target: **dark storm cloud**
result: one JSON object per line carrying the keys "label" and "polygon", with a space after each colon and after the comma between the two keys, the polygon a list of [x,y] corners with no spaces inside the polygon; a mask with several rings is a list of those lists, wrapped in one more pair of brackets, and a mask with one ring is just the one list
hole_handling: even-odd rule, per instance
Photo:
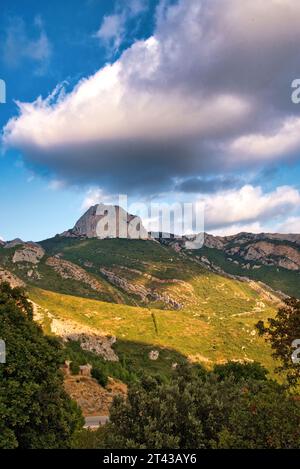
{"label": "dark storm cloud", "polygon": [[234,188],[241,184],[241,180],[235,177],[228,177],[206,178],[206,179],[197,177],[199,178],[191,178],[187,179],[179,184],[175,185],[175,190],[180,192],[210,194],[221,190],[225,190]]}

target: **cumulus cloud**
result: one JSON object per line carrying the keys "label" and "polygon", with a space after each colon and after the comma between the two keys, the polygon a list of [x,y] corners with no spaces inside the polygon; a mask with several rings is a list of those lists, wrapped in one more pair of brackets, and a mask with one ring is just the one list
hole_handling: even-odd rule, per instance
{"label": "cumulus cloud", "polygon": [[112,204],[116,202],[117,203],[111,195],[105,193],[101,188],[94,187],[89,189],[88,190],[85,195],[84,199],[81,206],[81,210],[83,210],[84,211],[97,204],[102,203]]}
{"label": "cumulus cloud", "polygon": [[[208,231],[228,233],[240,231],[265,231],[261,226],[268,223],[272,226],[280,226],[283,218],[298,211],[300,206],[300,192],[295,188],[288,186],[282,186],[277,188],[273,191],[265,193],[260,186],[246,185],[237,190],[231,190],[204,197],[202,200],[205,202],[205,224]],[[294,226],[292,233],[296,231]],[[290,217],[290,222],[294,219]]]}
{"label": "cumulus cloud", "polygon": [[[194,203],[194,207],[204,211],[204,230],[215,235],[230,235],[240,232],[252,232],[256,233],[267,232],[296,233],[300,231],[300,191],[290,186],[282,186],[268,192],[264,191],[262,187],[248,184],[238,189],[221,190],[213,194],[207,193],[193,200],[185,199],[184,203]],[[141,199],[139,204],[128,200],[128,205],[122,207],[131,213],[138,214],[143,220],[144,225],[150,231],[158,231],[161,212],[156,212],[155,206],[163,210],[168,206],[173,211],[175,206],[183,208],[182,193],[174,193],[172,202],[163,196],[154,199],[150,198]],[[86,210],[94,204],[102,203],[122,205],[123,198],[119,199],[117,195],[113,196],[105,193],[102,189],[94,187],[88,190],[84,198],[81,209]],[[180,216],[176,221],[177,230],[175,234],[188,234],[183,227],[182,211]],[[170,232],[169,219],[167,216],[166,220],[167,226],[160,227],[162,231]]]}
{"label": "cumulus cloud", "polygon": [[[188,189],[189,182],[220,178],[237,170],[298,158],[300,148],[298,108],[291,103],[290,83],[298,74],[300,31],[299,24],[300,3],[293,0],[271,0],[264,2],[257,0],[179,0],[174,4],[162,0],[157,10],[155,31],[149,39],[136,41],[118,60],[79,82],[72,92],[64,93],[58,92],[58,87],[46,100],[39,97],[32,103],[18,103],[19,115],[9,121],[4,130],[3,141],[6,146],[20,149],[30,164],[46,167],[58,177],[72,183],[99,184],[105,191],[141,194],[173,190],[179,182]],[[102,34],[109,34],[109,28],[103,25]]]}

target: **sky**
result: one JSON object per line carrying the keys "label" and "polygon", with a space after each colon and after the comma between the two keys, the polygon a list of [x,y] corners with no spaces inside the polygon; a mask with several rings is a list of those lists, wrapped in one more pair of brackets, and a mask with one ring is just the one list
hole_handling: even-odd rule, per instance
{"label": "sky", "polygon": [[292,82],[300,76],[300,4],[298,0],[172,0],[71,0],[44,2],[32,0],[1,0],[0,23],[0,78],[6,82],[6,103],[0,106],[0,237],[7,240],[17,237],[36,241],[50,237],[71,227],[89,206],[98,202],[115,203],[119,194],[127,194],[130,202],[205,202],[205,231],[226,236],[242,231],[300,233],[300,105],[292,102]]}

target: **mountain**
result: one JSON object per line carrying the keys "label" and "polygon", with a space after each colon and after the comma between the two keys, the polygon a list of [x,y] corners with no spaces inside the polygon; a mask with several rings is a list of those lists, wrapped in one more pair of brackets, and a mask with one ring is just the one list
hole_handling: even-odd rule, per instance
{"label": "mountain", "polygon": [[[186,359],[209,366],[229,360],[258,360],[272,370],[274,365],[269,348],[254,330],[256,322],[273,316],[285,293],[299,296],[299,235],[276,235],[243,233],[229,237],[204,236],[204,247],[196,250],[187,249],[186,242],[192,240],[191,236],[152,239],[145,230],[140,219],[118,208],[117,213],[129,234],[138,233],[142,239],[112,237],[111,231],[105,230],[105,218],[112,206],[102,205],[100,214],[98,206],[91,207],[71,229],[50,239],[35,243],[17,239],[0,245],[0,280],[8,280],[14,285],[25,285],[34,305],[35,317],[47,333],[62,337],[70,354],[85,362],[101,361],[101,366],[106,367],[110,376],[126,381],[140,370],[169,375],[174,364]],[[95,237],[98,221],[104,229],[99,238]],[[79,342],[80,351],[73,345]]]}
{"label": "mountain", "polygon": [[125,237],[129,239],[148,239],[148,233],[143,226],[142,221],[139,217],[128,213],[122,208],[118,206],[102,204],[98,204],[90,207],[82,217],[78,220],[73,229],[64,232],[61,236],[66,237],[74,237],[101,238],[99,239]]}
{"label": "mountain", "polygon": [[[290,296],[300,297],[300,234],[278,234],[262,233],[258,234],[248,233],[240,233],[233,236],[222,237],[205,234],[203,248],[193,251],[189,251],[189,255],[196,258],[210,269],[238,277],[245,277],[266,283],[275,290]],[[180,248],[184,248],[184,243]]]}

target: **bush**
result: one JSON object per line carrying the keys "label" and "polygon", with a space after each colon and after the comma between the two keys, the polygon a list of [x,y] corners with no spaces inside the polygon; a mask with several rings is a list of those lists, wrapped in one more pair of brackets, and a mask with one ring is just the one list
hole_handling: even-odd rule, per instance
{"label": "bush", "polygon": [[215,365],[213,369],[213,373],[215,374],[222,380],[232,375],[236,380],[246,379],[261,380],[266,381],[268,372],[261,364],[256,362],[252,363],[229,362],[223,365]]}
{"label": "bush", "polygon": [[100,367],[94,367],[96,368],[92,368],[91,374],[94,379],[96,379],[101,386],[106,387],[108,383],[108,377],[103,371]]}
{"label": "bush", "polygon": [[78,375],[80,371],[80,366],[78,362],[74,361],[73,360],[70,364],[70,370],[73,376],[74,375]]}

